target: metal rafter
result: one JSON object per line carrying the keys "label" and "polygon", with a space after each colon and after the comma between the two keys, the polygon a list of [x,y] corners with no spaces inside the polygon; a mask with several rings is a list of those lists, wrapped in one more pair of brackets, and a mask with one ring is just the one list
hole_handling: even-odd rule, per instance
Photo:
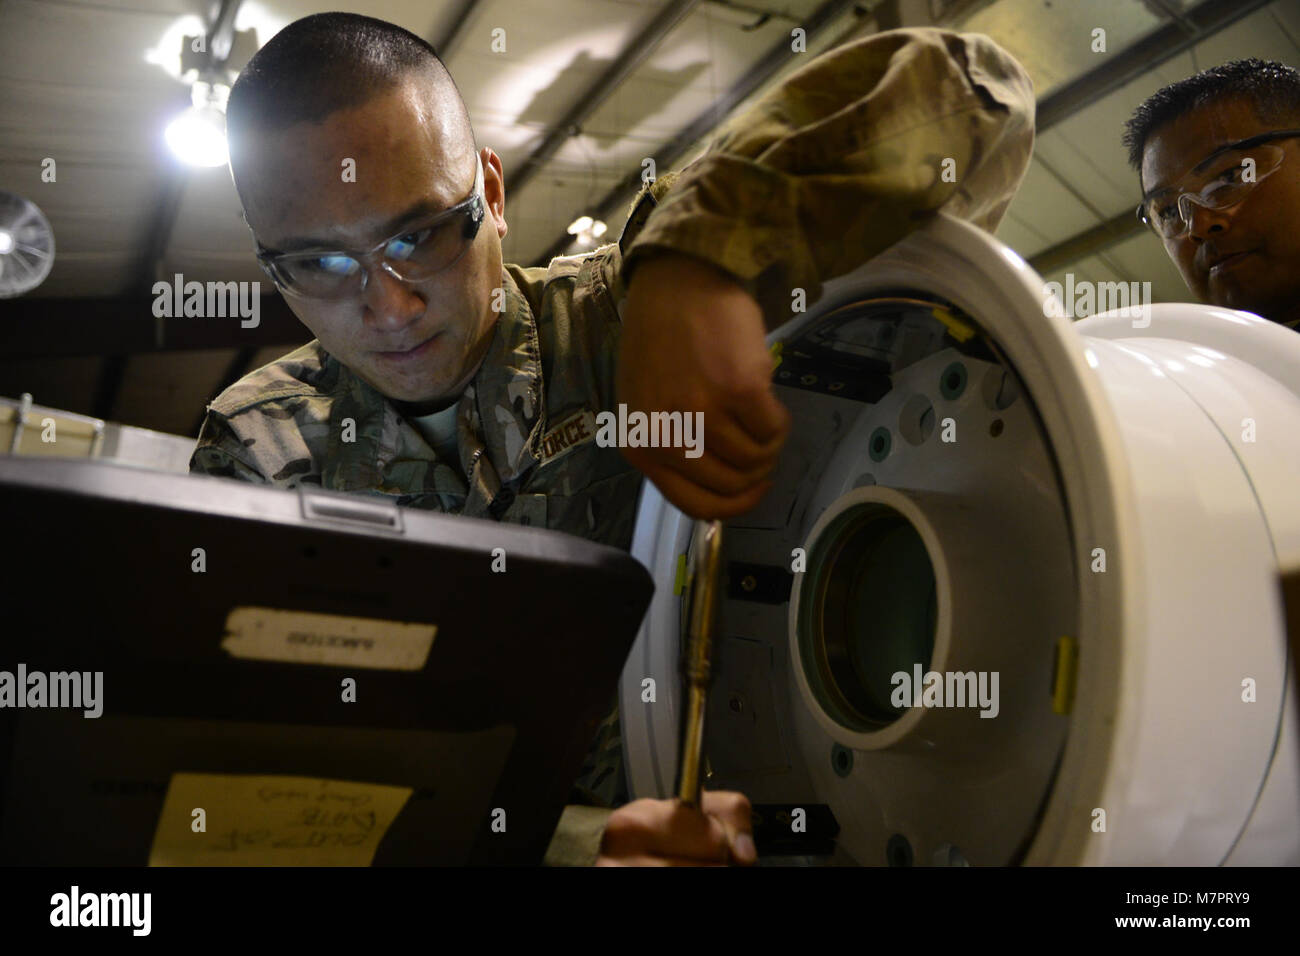
{"label": "metal rafter", "polygon": [[609,66],[576,100],[574,104],[512,175],[509,184],[510,192],[516,196],[558,150],[573,136],[580,134],[582,125],[651,54],[676,26],[698,5],[699,0],[673,0],[655,14],[639,34],[633,38]]}
{"label": "metal rafter", "polygon": [[1030,266],[1041,275],[1049,275],[1069,264],[1095,254],[1144,231],[1145,227],[1137,220],[1134,210],[1130,209],[1077,234],[1038,253],[1027,260]]}
{"label": "metal rafter", "polygon": [[1166,22],[1110,58],[1039,100],[1036,116],[1036,129],[1040,133],[1073,115],[1082,109],[1235,22],[1270,4],[1273,0],[1202,0],[1202,2]]}
{"label": "metal rafter", "polygon": [[[758,89],[789,62],[790,44],[787,36],[778,42],[713,104],[675,135],[672,140],[655,150],[656,164],[667,169],[680,159],[688,149],[720,124],[735,107]],[[585,211],[573,215],[588,214],[600,219],[609,219],[618,210],[628,194],[640,189],[642,172],[639,168],[630,172],[598,202],[594,212]],[[827,0],[802,25],[809,40],[855,4],[855,0]],[[533,264],[545,266],[554,256],[561,255],[574,240],[567,233],[546,250]]]}
{"label": "metal rafter", "polygon": [[462,0],[459,8],[453,16],[449,28],[439,36],[430,36],[426,38],[433,47],[442,61],[446,64],[464,38],[466,29],[479,6],[480,0]]}
{"label": "metal rafter", "polygon": [[313,338],[279,295],[267,294],[260,296],[258,327],[242,328],[240,317],[214,318],[179,317],[167,320],[162,340],[157,335],[152,296],[53,299],[22,297],[6,300],[0,330],[0,355],[5,360],[38,357],[67,357],[83,355],[124,355],[164,351],[301,345]]}
{"label": "metal rafter", "polygon": [[[252,370],[251,366],[259,350],[254,346],[245,346],[238,351],[226,368],[209,394],[210,398],[214,398],[233,385],[248,372]],[[207,411],[205,402],[204,406],[198,413],[188,434],[196,436],[200,433]]]}

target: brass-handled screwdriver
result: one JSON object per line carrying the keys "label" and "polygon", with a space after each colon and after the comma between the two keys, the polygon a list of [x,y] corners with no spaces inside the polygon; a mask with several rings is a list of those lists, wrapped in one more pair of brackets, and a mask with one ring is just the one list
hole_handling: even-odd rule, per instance
{"label": "brass-handled screwdriver", "polygon": [[719,603],[717,595],[721,574],[722,522],[697,520],[694,528],[695,550],[692,574],[692,599],[687,634],[687,641],[682,660],[686,705],[683,718],[678,773],[678,795],[685,806],[700,807],[703,776],[705,718],[711,674],[713,632]]}

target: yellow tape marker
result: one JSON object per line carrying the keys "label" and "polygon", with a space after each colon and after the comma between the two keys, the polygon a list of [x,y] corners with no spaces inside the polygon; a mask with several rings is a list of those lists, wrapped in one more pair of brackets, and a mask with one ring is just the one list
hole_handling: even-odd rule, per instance
{"label": "yellow tape marker", "polygon": [[1072,712],[1077,674],[1078,649],[1076,640],[1067,636],[1062,636],[1057,639],[1052,709],[1055,714],[1065,715]]}
{"label": "yellow tape marker", "polygon": [[952,336],[960,343],[964,343],[975,335],[975,329],[958,319],[949,310],[939,307],[935,307],[931,309],[932,315],[946,326]]}
{"label": "yellow tape marker", "polygon": [[687,574],[687,567],[686,554],[683,553],[678,556],[677,560],[673,594],[679,596],[683,594],[686,582]]}
{"label": "yellow tape marker", "polygon": [[782,356],[784,343],[780,340],[772,344],[769,351],[773,359],[773,370],[780,366],[782,360]]}

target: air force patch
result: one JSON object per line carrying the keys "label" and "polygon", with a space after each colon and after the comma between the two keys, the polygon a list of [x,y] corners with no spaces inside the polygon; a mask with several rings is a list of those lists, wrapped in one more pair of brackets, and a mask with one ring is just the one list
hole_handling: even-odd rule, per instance
{"label": "air force patch", "polygon": [[544,464],[564,455],[579,445],[594,441],[597,431],[594,413],[584,408],[565,417],[547,431],[542,440],[540,460]]}

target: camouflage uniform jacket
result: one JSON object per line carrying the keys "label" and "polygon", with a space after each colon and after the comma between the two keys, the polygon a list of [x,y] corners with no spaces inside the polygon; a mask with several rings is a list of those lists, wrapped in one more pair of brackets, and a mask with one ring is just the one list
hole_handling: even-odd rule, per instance
{"label": "camouflage uniform jacket", "polygon": [[[996,226],[1026,170],[1033,140],[1033,97],[1029,80],[1016,62],[985,37],[927,29],[890,31],[832,49],[794,73],[725,127],[708,151],[683,172],[648,219],[632,216],[640,231],[586,255],[554,259],[547,268],[504,267],[505,304],[488,355],[457,406],[459,461],[443,461],[386,399],[313,342],[245,377],[210,404],[190,470],[287,487],[313,483],[326,489],[392,497],[398,504],[554,528],[626,549],[630,541],[640,479],[615,449],[595,445],[593,413],[615,409],[613,385],[625,285],[639,262],[662,251],[685,253],[709,262],[744,284],[762,305],[769,329],[790,318],[791,289],[802,287],[811,303],[823,282],[851,270],[889,246],[939,207],[991,230]],[[610,714],[579,782],[588,803],[615,805],[625,798],[616,714]],[[599,848],[607,811],[568,807],[548,854],[548,862],[592,862]]]}

